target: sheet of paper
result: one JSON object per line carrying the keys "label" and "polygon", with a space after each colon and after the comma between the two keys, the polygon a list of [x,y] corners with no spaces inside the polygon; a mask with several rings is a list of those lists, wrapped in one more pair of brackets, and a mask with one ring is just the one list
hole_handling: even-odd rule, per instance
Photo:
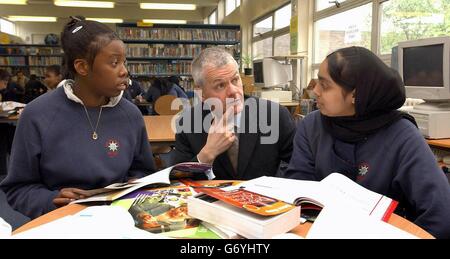
{"label": "sheet of paper", "polygon": [[70,215],[18,234],[11,237],[18,239],[48,239],[52,238],[65,239],[80,239],[84,238],[105,239],[126,239],[137,238],[152,239],[161,237],[139,229],[134,227],[134,221],[129,213],[124,209],[120,207],[108,206],[92,206],[74,215]]}
{"label": "sheet of paper", "polygon": [[345,209],[335,206],[326,206],[321,212],[310,229],[306,237],[308,239],[416,239],[416,237],[396,227],[382,221],[369,216],[357,210]]}

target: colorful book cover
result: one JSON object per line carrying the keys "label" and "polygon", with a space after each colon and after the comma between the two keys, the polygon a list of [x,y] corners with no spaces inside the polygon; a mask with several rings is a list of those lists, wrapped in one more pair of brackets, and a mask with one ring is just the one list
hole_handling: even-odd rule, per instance
{"label": "colorful book cover", "polygon": [[251,212],[264,216],[273,216],[281,214],[286,212],[296,207],[295,206],[277,199],[272,198],[256,193],[248,191],[242,188],[229,190],[223,190],[223,189],[211,186],[205,186],[195,182],[188,179],[183,179],[179,181],[181,181],[185,184],[190,186],[194,188],[196,192],[200,192],[208,195],[214,198],[225,202],[236,207],[243,208]]}
{"label": "colorful book cover", "polygon": [[191,189],[187,186],[176,182],[169,187],[149,190],[137,190],[112,203],[111,206],[120,206],[128,210],[134,220],[136,227],[155,234],[159,234],[163,236],[175,238],[191,238],[214,239],[219,239],[220,237],[212,231],[200,224],[200,220],[188,216],[187,211],[187,197],[192,195]]}

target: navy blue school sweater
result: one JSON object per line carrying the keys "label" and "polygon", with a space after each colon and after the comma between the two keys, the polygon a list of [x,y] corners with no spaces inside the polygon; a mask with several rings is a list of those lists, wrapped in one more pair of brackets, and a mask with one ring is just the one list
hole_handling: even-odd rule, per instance
{"label": "navy blue school sweater", "polygon": [[412,123],[405,119],[400,120],[370,136],[364,141],[354,144],[345,143],[335,139],[325,131],[322,125],[320,111],[315,111],[299,122],[294,142],[294,151],[285,176],[294,179],[319,181],[335,171],[347,176],[366,188],[399,201],[399,209],[395,212],[403,215],[438,238],[450,238],[450,187],[443,171],[439,169],[431,150],[418,130]]}
{"label": "navy blue school sweater", "polygon": [[[56,208],[52,201],[62,188],[70,187],[84,189],[91,189],[103,187],[112,183],[126,181],[130,178],[141,177],[154,172],[154,164],[144,122],[140,111],[131,103],[119,97],[114,102],[103,107],[97,131],[98,139],[93,141],[92,134],[92,129],[84,109],[81,103],[68,98],[65,88],[70,87],[66,85],[37,98],[27,106],[20,117],[14,139],[8,174],[0,186],[6,194],[9,202],[13,208],[33,219]],[[88,109],[94,128],[99,114],[99,108]]]}

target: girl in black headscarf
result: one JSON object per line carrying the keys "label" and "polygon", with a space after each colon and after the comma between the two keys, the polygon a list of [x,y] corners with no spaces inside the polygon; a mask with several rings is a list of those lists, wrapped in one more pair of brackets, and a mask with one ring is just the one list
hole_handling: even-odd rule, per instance
{"label": "girl in black headscarf", "polygon": [[404,215],[426,230],[437,237],[450,238],[450,188],[444,173],[440,170],[430,149],[417,128],[414,119],[410,116],[397,110],[405,103],[405,89],[399,74],[385,65],[375,54],[362,47],[350,47],[335,51],[326,58],[320,66],[317,83],[314,88],[319,110],[308,115],[298,125],[293,154],[285,177],[304,180],[321,180],[333,172],[341,173],[365,187],[378,193],[383,194],[400,202],[396,213]]}

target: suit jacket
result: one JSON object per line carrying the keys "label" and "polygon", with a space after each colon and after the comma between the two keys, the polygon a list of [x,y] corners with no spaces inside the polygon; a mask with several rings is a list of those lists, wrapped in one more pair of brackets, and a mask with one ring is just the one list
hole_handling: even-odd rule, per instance
{"label": "suit jacket", "polygon": [[[295,132],[295,125],[291,115],[287,109],[274,102],[253,97],[248,97],[245,102],[256,102],[257,111],[251,110],[247,104],[241,114],[241,125],[239,137],[239,148],[237,172],[234,171],[226,151],[218,156],[213,163],[213,171],[217,179],[240,179],[244,180],[256,178],[262,176],[273,176],[276,174],[281,161],[289,162],[292,152],[292,145]],[[203,122],[211,111],[203,109],[203,104],[189,109],[183,113],[177,125],[176,141],[174,155],[174,162],[178,163],[190,161],[197,161],[197,155],[206,143],[210,124],[203,127]],[[262,139],[270,136],[273,132],[267,132],[267,128],[259,126],[261,119],[269,125],[277,126],[277,122],[279,122],[279,126],[278,130],[279,134],[278,141],[271,144],[263,144]],[[248,123],[257,118],[256,130],[250,131],[252,125]],[[197,119],[197,124],[202,122],[202,125],[195,125],[195,118],[201,115],[201,120]],[[275,111],[273,124],[271,118],[272,111]],[[193,132],[194,128],[201,129],[198,133]],[[186,127],[188,121],[192,123]],[[190,128],[190,132],[185,131]],[[245,129],[245,133],[241,131]]]}

